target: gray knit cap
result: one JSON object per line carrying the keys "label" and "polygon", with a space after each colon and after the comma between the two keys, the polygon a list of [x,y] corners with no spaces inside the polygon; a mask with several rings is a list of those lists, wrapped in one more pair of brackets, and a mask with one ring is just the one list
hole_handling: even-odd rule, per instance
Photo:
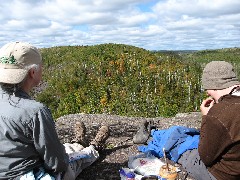
{"label": "gray knit cap", "polygon": [[240,83],[237,78],[232,65],[230,63],[223,61],[212,61],[206,65],[203,71],[202,80],[203,88],[208,90],[215,90],[224,89],[230,87],[234,85],[240,84]]}

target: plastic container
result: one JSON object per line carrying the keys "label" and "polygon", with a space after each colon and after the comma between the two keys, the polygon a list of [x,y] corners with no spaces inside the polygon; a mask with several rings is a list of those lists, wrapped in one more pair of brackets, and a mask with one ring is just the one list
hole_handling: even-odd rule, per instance
{"label": "plastic container", "polygon": [[136,176],[134,172],[129,169],[125,168],[123,168],[119,170],[120,175],[121,179],[122,180],[135,180],[135,176]]}

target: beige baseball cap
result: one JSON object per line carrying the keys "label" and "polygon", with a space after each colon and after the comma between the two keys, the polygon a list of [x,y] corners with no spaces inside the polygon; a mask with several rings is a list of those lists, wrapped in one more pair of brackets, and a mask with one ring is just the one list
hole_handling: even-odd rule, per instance
{"label": "beige baseball cap", "polygon": [[37,48],[28,43],[22,42],[12,42],[3,46],[0,50],[0,83],[16,84],[21,82],[26,76],[29,70],[28,66],[35,64],[41,64],[42,62],[42,58],[40,53]]}

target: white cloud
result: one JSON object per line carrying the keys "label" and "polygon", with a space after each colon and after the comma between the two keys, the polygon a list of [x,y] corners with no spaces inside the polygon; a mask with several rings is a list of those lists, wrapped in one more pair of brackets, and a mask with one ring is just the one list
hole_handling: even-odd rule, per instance
{"label": "white cloud", "polygon": [[9,41],[19,40],[27,41],[42,47],[47,47],[61,45],[90,45],[104,43],[121,43],[133,45],[148,49],[212,49],[236,46],[239,46],[240,32],[240,0],[214,0],[210,1],[206,0],[177,0],[101,0],[42,0],[38,1],[32,0],[9,0],[1,2],[0,9],[1,12],[0,17],[1,28],[0,33],[0,46]]}
{"label": "white cloud", "polygon": [[160,1],[154,8],[154,12],[166,16],[166,17],[171,16],[175,16],[175,18],[179,17],[179,15],[183,15],[185,14],[194,17],[213,17],[221,15],[232,14],[239,13],[240,1],[238,0],[228,0],[230,1],[222,0],[210,0],[212,1],[206,0],[190,0],[192,1],[186,0],[169,0],[167,1]]}

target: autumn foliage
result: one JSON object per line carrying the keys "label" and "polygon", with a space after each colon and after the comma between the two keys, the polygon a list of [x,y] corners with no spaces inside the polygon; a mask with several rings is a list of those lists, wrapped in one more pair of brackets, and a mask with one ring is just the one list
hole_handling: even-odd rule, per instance
{"label": "autumn foliage", "polygon": [[[230,49],[226,52],[216,51],[203,51],[187,53],[173,52],[154,52],[132,46],[121,44],[104,44],[92,46],[70,46],[46,48],[40,49],[44,60],[44,75],[43,80],[47,87],[37,95],[37,99],[48,105],[51,109],[55,118],[68,114],[81,113],[92,113],[90,114],[103,113],[127,116],[155,117],[162,116],[172,116],[179,112],[199,111],[199,107],[204,95],[201,86],[201,78],[202,68],[205,63],[215,58],[214,60],[221,59],[227,56],[229,61],[234,61],[234,66],[238,66],[236,58],[232,57]],[[239,54],[239,49],[234,49],[233,54]]]}

